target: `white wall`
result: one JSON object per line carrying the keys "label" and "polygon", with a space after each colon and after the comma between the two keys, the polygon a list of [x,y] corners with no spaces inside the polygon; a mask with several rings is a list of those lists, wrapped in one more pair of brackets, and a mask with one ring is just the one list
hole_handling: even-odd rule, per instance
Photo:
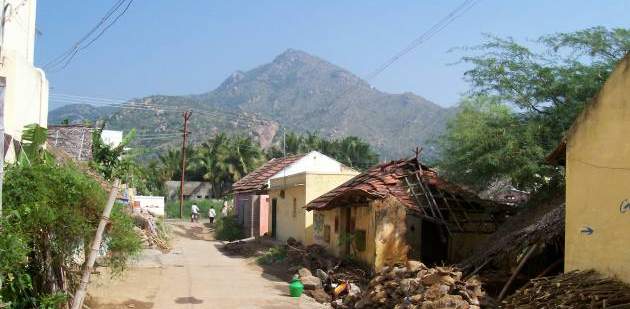
{"label": "white wall", "polygon": [[[20,140],[23,127],[28,124],[36,123],[43,127],[47,126],[48,104],[48,91],[49,85],[44,72],[40,69],[33,66],[35,34],[36,0],[31,0],[0,0],[7,9],[4,19],[4,26],[2,40],[0,44],[0,77],[4,79],[6,85],[4,101],[4,121],[5,133],[12,135],[15,139]],[[12,160],[11,156],[6,159]]]}
{"label": "white wall", "polygon": [[269,179],[279,178],[306,172],[308,173],[325,174],[337,174],[345,171],[349,171],[349,169],[339,162],[327,156],[316,151],[312,151],[300,159],[279,172]]}
{"label": "white wall", "polygon": [[101,138],[103,142],[111,147],[117,147],[122,142],[123,136],[123,132],[121,131],[107,130],[103,130],[101,136]]}
{"label": "white wall", "polygon": [[161,196],[142,196],[136,195],[133,200],[139,202],[140,206],[140,209],[144,210],[156,216],[164,216],[165,197]]}

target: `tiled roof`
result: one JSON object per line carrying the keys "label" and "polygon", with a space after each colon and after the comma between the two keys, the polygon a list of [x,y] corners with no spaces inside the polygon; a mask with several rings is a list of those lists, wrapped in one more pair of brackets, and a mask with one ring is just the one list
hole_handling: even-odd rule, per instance
{"label": "tiled roof", "polygon": [[264,190],[268,180],[283,169],[305,156],[303,155],[293,155],[282,158],[276,158],[269,161],[259,168],[248,174],[232,185],[232,192],[244,192]]}
{"label": "tiled roof", "polygon": [[407,190],[406,184],[404,182],[404,176],[412,174],[419,170],[418,162],[414,159],[393,161],[377,165],[358,175],[336,188],[310,202],[307,206],[308,210],[317,209],[321,210],[335,208],[335,201],[343,197],[347,197],[355,194],[361,196],[365,196],[369,199],[381,199],[390,196],[394,196],[402,203],[409,207],[417,207]]}
{"label": "tiled roof", "polygon": [[450,183],[439,177],[435,171],[430,169],[426,166],[419,164],[416,158],[394,161],[377,165],[358,175],[336,188],[310,202],[306,207],[309,210],[323,210],[335,208],[344,203],[352,202],[354,196],[365,197],[369,200],[382,199],[390,196],[394,197],[407,207],[417,209],[420,207],[415,201],[408,188],[404,178],[406,176],[417,174],[422,176],[424,183],[436,189],[451,193],[460,198],[475,201],[480,201],[476,194],[456,185]]}

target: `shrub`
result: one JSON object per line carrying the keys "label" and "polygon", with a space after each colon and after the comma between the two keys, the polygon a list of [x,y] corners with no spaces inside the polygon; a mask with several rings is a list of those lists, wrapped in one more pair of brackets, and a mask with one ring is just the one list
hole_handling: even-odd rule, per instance
{"label": "shrub", "polygon": [[238,224],[236,217],[232,216],[225,217],[219,217],[216,222],[215,229],[215,238],[219,240],[231,241],[241,239],[243,238],[242,228],[240,224]]}
{"label": "shrub", "polygon": [[269,265],[277,262],[282,261],[287,257],[287,250],[285,246],[275,246],[271,248],[270,248],[262,255],[256,258],[256,262],[261,265]]}
{"label": "shrub", "polygon": [[[88,251],[102,212],[106,198],[106,194],[97,182],[74,167],[49,164],[11,165],[6,171],[2,197],[4,212],[0,234],[0,279],[3,283],[0,293],[3,302],[11,302],[11,308],[53,308],[66,301],[68,297],[61,288],[66,286],[71,294],[79,284],[81,265],[80,260]],[[128,258],[139,251],[141,244],[134,231],[130,219],[118,205],[112,215],[110,229],[106,237],[110,255],[104,260],[121,270]]]}

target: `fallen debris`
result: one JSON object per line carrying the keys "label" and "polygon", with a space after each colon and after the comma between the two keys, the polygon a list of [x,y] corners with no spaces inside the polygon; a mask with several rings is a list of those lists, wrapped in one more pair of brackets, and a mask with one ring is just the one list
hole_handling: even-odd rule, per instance
{"label": "fallen debris", "polygon": [[462,274],[458,269],[451,267],[441,267],[429,268],[416,261],[409,261],[406,266],[385,267],[369,282],[368,289],[362,293],[349,293],[344,297],[342,302],[333,302],[333,308],[395,308],[399,309],[408,308],[436,309],[447,308],[456,308],[469,309],[480,308],[480,304],[484,294],[481,288],[481,283],[475,277],[462,281]]}
{"label": "fallen debris", "polygon": [[520,289],[503,301],[503,308],[614,308],[630,308],[630,286],[616,280],[605,277],[594,271],[574,271],[550,277],[543,277],[530,280],[524,287]]}
{"label": "fallen debris", "polygon": [[369,274],[362,266],[353,264],[349,261],[341,259],[327,252],[325,248],[319,245],[314,244],[306,247],[300,243],[291,238],[287,240],[287,261],[290,266],[297,267],[304,267],[315,272],[317,278],[319,278],[324,285],[327,282],[334,281],[334,283],[345,281],[353,282],[360,285],[366,285],[369,278]]}
{"label": "fallen debris", "polygon": [[151,214],[147,212],[141,212],[132,214],[136,227],[136,231],[147,248],[157,248],[163,251],[168,251],[171,249],[167,241],[159,231],[155,217]]}

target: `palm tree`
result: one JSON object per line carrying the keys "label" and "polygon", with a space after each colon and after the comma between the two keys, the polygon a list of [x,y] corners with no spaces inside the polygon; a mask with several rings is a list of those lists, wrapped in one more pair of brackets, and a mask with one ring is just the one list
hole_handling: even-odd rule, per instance
{"label": "palm tree", "polygon": [[214,196],[222,196],[227,185],[235,182],[256,168],[261,164],[264,157],[261,148],[249,137],[244,137],[240,136],[230,137],[221,133],[196,147],[191,160],[190,169],[197,175],[204,180],[212,183]]}
{"label": "palm tree", "polygon": [[181,151],[174,149],[170,149],[164,154],[158,155],[158,159],[162,166],[162,173],[165,179],[172,180],[176,179],[176,178],[180,177],[181,173]]}

